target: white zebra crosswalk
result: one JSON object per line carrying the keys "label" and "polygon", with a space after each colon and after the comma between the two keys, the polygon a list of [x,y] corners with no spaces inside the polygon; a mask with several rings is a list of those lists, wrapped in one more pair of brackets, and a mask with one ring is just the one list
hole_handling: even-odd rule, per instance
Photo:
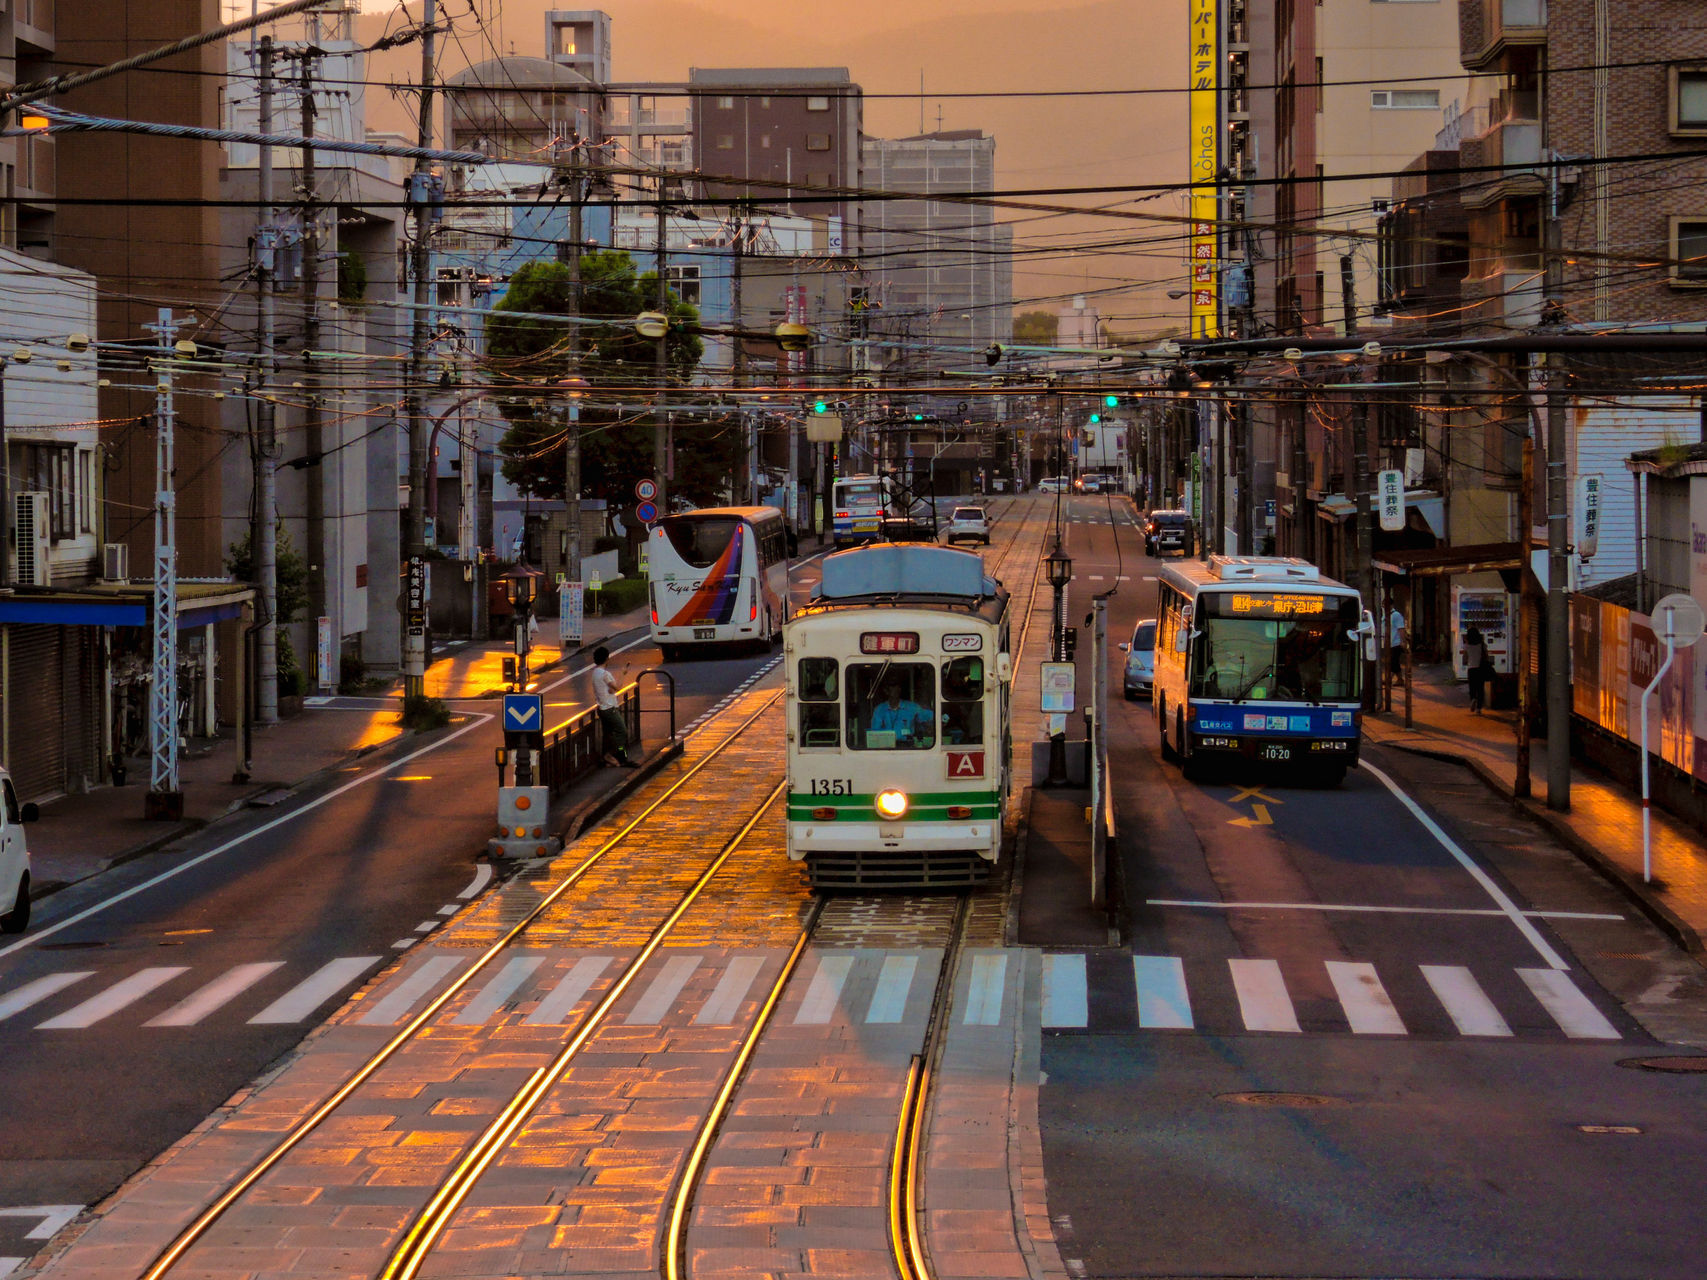
{"label": "white zebra crosswalk", "polygon": [[[1041,968],[1037,1018],[1047,1032],[1172,1031],[1218,1034],[1453,1035],[1493,1039],[1540,1034],[1586,1041],[1622,1039],[1623,1033],[1569,972],[1547,968],[1481,969],[1445,964],[1398,966],[1334,959],[1315,968],[1253,956],[1210,960],[1110,952],[1029,953],[1016,949],[978,948],[964,956],[950,1017],[964,1028],[997,1026],[1013,1016],[1026,963]],[[222,1016],[260,1026],[301,1023],[320,1015],[381,965],[379,955],[334,958],[296,979],[285,961],[255,961],[200,975],[187,966],[153,966],[108,976],[84,969],[39,976],[9,989],[0,981],[0,1023],[32,1012],[37,1031],[66,1032],[126,1024],[147,1028],[190,1028]],[[932,949],[832,948],[811,954],[779,1008],[780,1023],[797,1026],[921,1024],[929,1012],[940,953]],[[462,1027],[494,1026],[509,1019],[526,1026],[566,1026],[612,983],[628,961],[623,955],[552,951],[517,954],[494,964],[436,1016]],[[770,950],[662,953],[626,994],[613,1019],[623,1026],[734,1026],[753,1007],[782,960]],[[349,1016],[353,1026],[394,1028],[417,1014],[473,963],[468,953],[425,951],[412,956]]]}
{"label": "white zebra crosswalk", "polygon": [[[1184,960],[1174,956],[1136,955],[1123,976],[1114,978],[1107,963],[1093,980],[1082,953],[1044,955],[1041,1020],[1045,1030],[1121,1029],[1124,1007],[1135,1004],[1137,1028],[1226,1033],[1251,1032],[1296,1035],[1306,1031],[1299,1004],[1307,1003],[1313,1014],[1307,1025],[1314,1031],[1348,1031],[1355,1035],[1405,1036],[1415,1034],[1375,964],[1335,960],[1321,964],[1335,1009],[1324,1013],[1328,998],[1319,989],[1297,996],[1280,964],[1271,959],[1241,957],[1194,964],[1196,986],[1214,998],[1193,1001]],[[1417,965],[1421,985],[1408,981],[1409,974],[1391,974],[1416,996],[1410,1014],[1419,1026],[1449,1028],[1464,1037],[1506,1038],[1515,1036],[1514,1023],[1528,1032],[1546,1030],[1573,1040],[1618,1040],[1625,1036],[1565,971],[1548,968],[1516,968],[1505,974],[1490,970],[1480,977],[1467,966]],[[1512,1005],[1504,1014],[1487,988],[1494,983]],[[1422,990],[1432,995],[1432,1005],[1420,1001]]]}

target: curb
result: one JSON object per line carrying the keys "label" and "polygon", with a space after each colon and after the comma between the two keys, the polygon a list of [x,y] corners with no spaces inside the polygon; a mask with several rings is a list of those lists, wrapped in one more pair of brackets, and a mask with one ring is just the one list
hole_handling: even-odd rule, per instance
{"label": "curb", "polygon": [[1469,769],[1495,794],[1535,822],[1620,893],[1647,918],[1688,954],[1699,956],[1707,954],[1707,944],[1699,934],[1622,867],[1608,859],[1565,820],[1531,798],[1518,797],[1512,787],[1480,759],[1449,750],[1375,738],[1377,744],[1420,757],[1455,764]]}

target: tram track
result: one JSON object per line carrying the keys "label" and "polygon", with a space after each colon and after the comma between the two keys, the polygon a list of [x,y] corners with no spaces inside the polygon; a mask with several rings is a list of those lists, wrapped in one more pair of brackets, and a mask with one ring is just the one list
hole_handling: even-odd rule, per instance
{"label": "tram track", "polygon": [[[561,855],[538,881],[527,871],[487,898],[437,941],[442,950],[472,952],[475,959],[184,1229],[143,1275],[163,1278],[219,1232],[223,1219],[288,1159],[325,1162],[343,1137],[323,1139],[326,1150],[308,1150],[309,1140],[368,1084],[395,1091],[410,1045],[446,1040],[479,975],[492,974],[498,957],[521,948],[583,945],[592,939],[630,951],[620,970],[556,1044],[548,1062],[510,1048],[502,1068],[524,1075],[499,1104],[475,1092],[443,1098],[441,1114],[479,1115],[481,1124],[395,1229],[373,1274],[388,1280],[466,1273],[433,1260],[449,1239],[472,1235],[503,1195],[476,1191],[494,1168],[538,1163],[529,1146],[564,1117],[598,1110],[573,1070],[589,1051],[609,1057],[606,1037],[623,1035],[613,1018],[645,971],[657,971],[664,955],[740,941],[761,946],[787,929],[790,941],[725,1051],[729,1059],[694,1126],[691,1144],[652,1152],[640,1175],[670,1184],[654,1206],[624,1205],[626,1234],[668,1280],[693,1274],[693,1232],[720,1230],[694,1221],[709,1174],[728,1174],[730,1152],[717,1159],[725,1122],[754,1091],[751,1070],[776,1071],[763,1061],[777,1010],[812,998],[798,991],[801,965],[855,948],[910,947],[935,958],[936,973],[922,1035],[896,1070],[905,1077],[898,1101],[886,1083],[873,1094],[893,1112],[879,1228],[899,1280],[930,1280],[933,1272],[921,1222],[926,1139],[961,955],[975,934],[999,944],[1002,882],[948,898],[812,898],[782,855],[781,824],[774,807],[785,786],[757,746],[779,715],[780,691],[753,690],[698,731],[709,740],[680,777],[655,779],[635,797],[640,811],[582,856]],[[583,1196],[582,1221],[565,1222],[553,1236],[566,1256],[593,1257],[600,1236],[594,1198]],[[1018,568],[1034,548],[1039,520],[1029,511],[1001,548],[994,571],[1024,589]],[[730,794],[764,796],[735,815],[724,814]],[[690,884],[680,862],[685,849],[697,854]],[[1021,626],[1014,655],[1022,654],[1027,628]],[[655,1088],[671,1089],[660,1067]],[[343,1020],[359,1021],[360,1001]],[[688,1091],[698,1106],[703,1082]],[[527,1270],[499,1264],[502,1275]]]}

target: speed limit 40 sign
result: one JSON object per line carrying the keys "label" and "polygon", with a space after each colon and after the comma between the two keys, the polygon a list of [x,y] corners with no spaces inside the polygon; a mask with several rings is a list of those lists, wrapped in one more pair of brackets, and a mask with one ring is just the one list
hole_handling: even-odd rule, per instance
{"label": "speed limit 40 sign", "polygon": [[636,497],[642,502],[649,502],[657,496],[658,490],[657,484],[652,479],[641,479],[635,486]]}

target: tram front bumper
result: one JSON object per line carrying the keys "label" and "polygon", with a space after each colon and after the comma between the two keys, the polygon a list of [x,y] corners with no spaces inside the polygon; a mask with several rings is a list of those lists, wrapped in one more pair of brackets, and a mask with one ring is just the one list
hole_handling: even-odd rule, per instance
{"label": "tram front bumper", "polygon": [[969,822],[888,823],[836,822],[798,822],[791,825],[788,853],[791,860],[798,861],[813,853],[834,853],[855,850],[877,852],[944,852],[973,851],[992,861],[999,843],[1000,827],[993,821]]}

